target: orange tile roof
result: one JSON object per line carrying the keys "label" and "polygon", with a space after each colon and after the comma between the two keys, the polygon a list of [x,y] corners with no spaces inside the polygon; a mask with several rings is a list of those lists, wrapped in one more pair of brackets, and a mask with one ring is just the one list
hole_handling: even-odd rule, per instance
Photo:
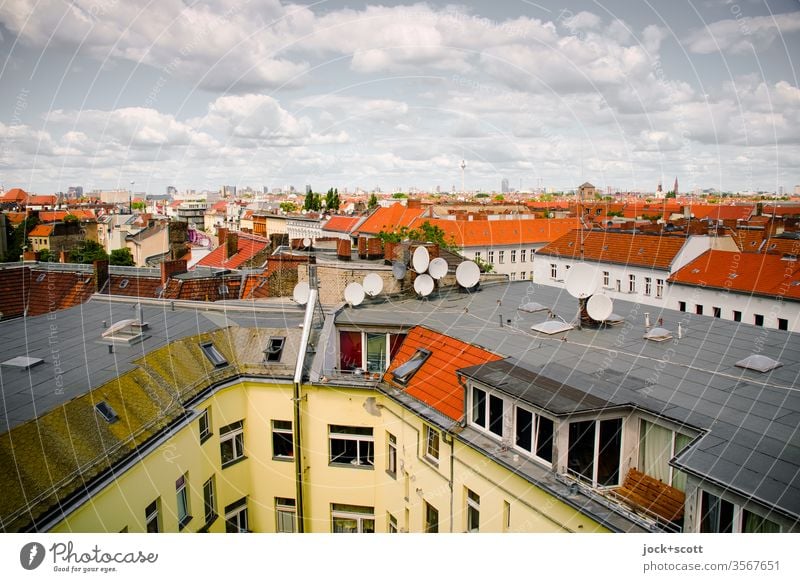
{"label": "orange tile roof", "polygon": [[727,251],[712,250],[704,253],[669,277],[668,281],[681,284],[701,286],[744,293],[800,300],[800,262],[796,260],[785,260],[780,255],[766,254],[742,253]]}
{"label": "orange tile roof", "polygon": [[709,219],[716,220],[748,220],[755,210],[755,205],[705,205],[699,204],[689,206],[691,212],[696,219],[703,220]]}
{"label": "orange tile roof", "polygon": [[251,259],[258,253],[267,248],[270,244],[268,239],[262,237],[239,232],[238,235],[238,249],[236,254],[226,260],[223,259],[225,250],[223,245],[221,245],[200,260],[197,264],[201,266],[235,269]]}
{"label": "orange tile roof", "polygon": [[70,214],[81,220],[94,220],[96,217],[92,210],[74,209],[68,210],[46,211],[39,212],[39,217],[42,222],[50,222],[63,221],[66,216]]}
{"label": "orange tile roof", "polygon": [[322,230],[329,231],[349,233],[361,218],[357,217],[340,216],[333,216],[327,221]]}
{"label": "orange tile roof", "polygon": [[57,200],[56,196],[52,195],[30,195],[26,201],[26,205],[52,205],[56,204]]}
{"label": "orange tile roof", "polygon": [[416,208],[408,209],[404,204],[396,203],[388,207],[380,207],[371,215],[364,222],[358,229],[358,234],[377,234],[382,231],[391,231],[404,226],[408,227],[428,209]]}
{"label": "orange tile roof", "polygon": [[22,223],[26,218],[27,214],[24,212],[7,212],[6,215],[12,226],[16,226]]}
{"label": "orange tile roof", "polygon": [[25,191],[19,188],[13,188],[6,192],[0,197],[0,201],[5,202],[21,202],[25,201],[28,195]]}
{"label": "orange tile roof", "polygon": [[[472,345],[433,331],[421,326],[416,326],[410,330],[384,376],[384,380],[434,408],[451,419],[458,420],[464,415],[464,389],[458,382],[456,370],[462,368],[502,359],[500,356]],[[391,372],[410,359],[419,348],[427,349],[432,353],[405,386],[393,382]]]}
{"label": "orange tile roof", "polygon": [[28,301],[28,316],[34,316],[69,308],[87,301],[95,291],[94,274],[79,272],[68,272],[41,270],[42,271],[33,270],[31,274],[30,287]]}
{"label": "orange tile roof", "polygon": [[[589,231],[584,234],[584,260],[628,265],[656,269],[668,270],[674,259],[687,240],[684,236],[672,235],[617,233],[602,231]],[[554,256],[575,259],[580,257],[580,230],[574,230],[537,251],[537,255]]]}
{"label": "orange tile roof", "polygon": [[53,225],[39,224],[30,231],[28,235],[30,237],[50,237],[54,229]]}
{"label": "orange tile roof", "polygon": [[574,229],[577,225],[577,219],[526,219],[461,221],[437,219],[418,218],[412,226],[417,227],[426,222],[443,230],[447,234],[446,239],[452,239],[457,246],[462,247],[545,243],[553,241]]}

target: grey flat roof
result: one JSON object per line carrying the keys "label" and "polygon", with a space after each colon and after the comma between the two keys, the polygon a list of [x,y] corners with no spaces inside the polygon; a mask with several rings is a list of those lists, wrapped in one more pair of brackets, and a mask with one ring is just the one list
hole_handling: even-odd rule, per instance
{"label": "grey flat roof", "polygon": [[108,343],[101,340],[104,321],[108,327],[116,322],[137,317],[136,299],[111,301],[92,298],[87,302],[69,309],[35,317],[19,318],[0,322],[0,360],[4,361],[19,356],[42,358],[44,362],[26,370],[0,365],[0,434],[22,423],[32,419],[134,368],[133,361],[175,340],[229,326],[240,326],[263,328],[296,328],[302,321],[304,312],[293,305],[274,304],[266,308],[255,302],[248,303],[247,308],[226,309],[225,305],[200,302],[190,308],[191,302],[177,302],[174,312],[169,301],[143,303],[144,320],[149,324],[144,341],[129,346],[114,344],[114,353],[108,352]]}
{"label": "grey flat roof", "polygon": [[[523,281],[487,286],[472,294],[449,290],[426,300],[389,298],[385,302],[344,309],[337,318],[338,326],[401,326],[420,325],[507,357],[505,361],[466,369],[470,375],[525,401],[562,415],[588,410],[605,401],[609,406],[632,405],[706,432],[691,449],[676,457],[676,466],[799,519],[800,513],[800,335],[710,317],[615,300],[614,311],[626,320],[622,325],[598,329],[575,329],[551,337],[531,330],[531,325],[548,319],[548,313],[523,313],[516,308],[533,300],[550,307],[555,316],[571,322],[577,314],[577,301],[561,289]],[[764,374],[735,367],[734,363],[756,351],[780,361],[784,365]],[[645,340],[644,312],[649,312],[652,325],[663,317],[662,325],[673,333],[673,339],[659,343]],[[682,328],[682,337],[678,339],[678,322]]]}

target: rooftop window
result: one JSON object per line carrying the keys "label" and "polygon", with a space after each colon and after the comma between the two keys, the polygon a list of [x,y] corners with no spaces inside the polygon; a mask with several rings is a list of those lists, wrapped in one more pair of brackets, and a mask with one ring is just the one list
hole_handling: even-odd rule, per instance
{"label": "rooftop window", "polygon": [[573,326],[568,323],[558,320],[552,319],[533,325],[531,328],[532,330],[549,335],[560,333],[573,329]]}
{"label": "rooftop window", "polygon": [[662,327],[654,327],[647,332],[643,337],[648,340],[653,341],[659,342],[668,340],[673,338],[670,332],[666,329]]}
{"label": "rooftop window", "polygon": [[209,361],[217,368],[223,367],[229,364],[226,359],[211,342],[209,342],[200,345],[202,351]]}
{"label": "rooftop window", "polygon": [[268,342],[267,347],[264,351],[265,359],[266,362],[279,362],[285,343],[285,337],[270,337]]}
{"label": "rooftop window", "polygon": [[751,355],[735,363],[735,366],[756,371],[762,373],[767,372],[783,365],[782,363],[767,356],[760,354],[751,354]]}
{"label": "rooftop window", "polygon": [[431,351],[421,348],[416,350],[416,351],[408,361],[400,365],[392,372],[392,376],[395,381],[404,385],[413,377],[425,361],[430,357]]}
{"label": "rooftop window", "polygon": [[547,311],[548,309],[547,307],[539,303],[535,302],[529,302],[517,308],[520,311],[528,312],[530,313],[534,313],[542,311]]}
{"label": "rooftop window", "polygon": [[118,416],[114,410],[109,404],[104,401],[101,401],[95,405],[95,408],[100,414],[107,422],[112,423],[118,420]]}

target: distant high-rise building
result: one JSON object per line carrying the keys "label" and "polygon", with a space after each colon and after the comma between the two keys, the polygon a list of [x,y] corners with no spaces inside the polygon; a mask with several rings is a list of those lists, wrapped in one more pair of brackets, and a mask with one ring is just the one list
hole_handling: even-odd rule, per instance
{"label": "distant high-rise building", "polygon": [[507,178],[503,178],[501,181],[501,191],[502,193],[506,193],[510,192],[509,184],[509,180]]}
{"label": "distant high-rise building", "polygon": [[308,194],[312,192],[312,190],[311,185],[307,184],[306,183],[305,190],[305,194]]}
{"label": "distant high-rise building", "polygon": [[169,195],[174,195],[178,193],[178,191],[176,187],[172,186],[167,186],[166,190],[166,194]]}
{"label": "distant high-rise building", "polygon": [[678,181],[677,176],[676,176],[673,189],[673,192],[676,198],[678,195]]}
{"label": "distant high-rise building", "polygon": [[236,186],[222,186],[220,192],[223,198],[227,198],[229,197],[236,198]]}
{"label": "distant high-rise building", "polygon": [[794,195],[800,195],[800,185],[795,185],[794,188]]}
{"label": "distant high-rise building", "polygon": [[83,186],[72,186],[68,188],[67,196],[71,198],[81,198],[83,195]]}

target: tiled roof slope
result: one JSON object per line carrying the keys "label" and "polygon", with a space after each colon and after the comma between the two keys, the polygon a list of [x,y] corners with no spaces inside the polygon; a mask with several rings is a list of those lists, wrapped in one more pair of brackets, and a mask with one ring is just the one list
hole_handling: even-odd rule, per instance
{"label": "tiled roof slope", "polygon": [[405,226],[409,226],[424,213],[427,209],[417,208],[410,209],[400,203],[396,203],[391,206],[378,208],[372,215],[368,217],[358,229],[358,233],[363,234],[377,234],[382,231],[390,231]]}
{"label": "tiled roof slope", "polygon": [[48,237],[52,234],[54,227],[51,225],[42,224],[38,224],[29,232],[28,237]]}
{"label": "tiled roof slope", "polygon": [[23,315],[27,302],[30,285],[30,269],[27,267],[6,268],[0,269],[0,319],[7,319]]}
{"label": "tiled roof slope", "polygon": [[[655,269],[668,270],[674,259],[686,242],[686,238],[682,236],[622,233],[599,231],[590,231],[584,233],[584,260],[628,265]],[[537,255],[550,255],[576,259],[580,258],[581,236],[580,230],[574,230],[537,251]]]}
{"label": "tiled roof slope", "polygon": [[780,255],[766,254],[742,253],[712,250],[704,253],[673,274],[668,280],[673,283],[679,283],[689,285],[701,285],[707,288],[714,288],[787,299],[800,300],[800,265],[797,260],[785,260]]}
{"label": "tiled roof slope", "polygon": [[27,316],[34,316],[69,308],[83,303],[89,299],[95,290],[93,273],[33,270],[30,277]]}
{"label": "tiled roof slope", "polygon": [[159,277],[142,277],[136,276],[111,274],[109,280],[109,285],[107,290],[110,295],[127,296],[131,296],[145,298],[154,298],[159,296],[159,291],[161,287],[161,281]]}
{"label": "tiled roof slope", "polygon": [[362,217],[332,216],[326,223],[322,229],[323,231],[327,231],[349,233],[358,223]]}
{"label": "tiled roof slope", "polygon": [[267,248],[270,243],[268,239],[259,236],[238,232],[238,249],[236,254],[224,261],[225,247],[221,245],[200,260],[197,264],[201,266],[220,268],[237,269],[250,260],[257,254]]}
{"label": "tiled roof slope", "polygon": [[[384,377],[387,382],[406,391],[410,395],[427,404],[453,420],[459,420],[464,414],[464,399],[463,388],[459,385],[455,371],[459,369],[501,359],[499,356],[475,346],[419,326],[410,329],[399,351],[390,365]],[[392,373],[396,368],[410,359],[420,347],[431,351],[430,356],[408,382],[406,387],[393,381]]]}
{"label": "tiled roof slope", "polygon": [[460,221],[436,219],[418,218],[412,226],[417,227],[425,222],[443,229],[448,240],[452,239],[457,246],[462,247],[544,243],[554,241],[577,227],[577,219],[527,219]]}

